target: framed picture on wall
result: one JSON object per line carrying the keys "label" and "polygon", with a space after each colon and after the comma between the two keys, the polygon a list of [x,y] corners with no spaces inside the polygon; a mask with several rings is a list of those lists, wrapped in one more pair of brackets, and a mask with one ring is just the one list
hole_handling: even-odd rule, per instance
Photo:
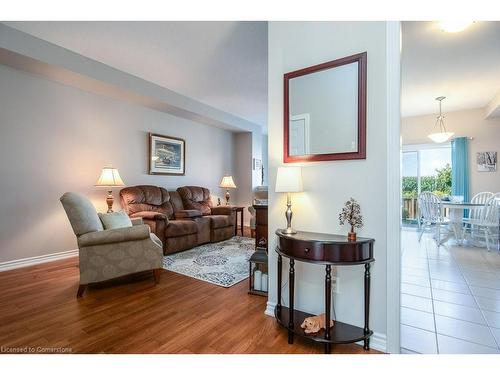
{"label": "framed picture on wall", "polygon": [[149,136],[149,174],[172,175],[185,175],[185,141],[182,139],[150,133]]}
{"label": "framed picture on wall", "polygon": [[497,165],[497,152],[495,151],[491,151],[489,152],[478,152],[476,157],[477,161],[477,171],[482,172],[492,172],[496,171]]}

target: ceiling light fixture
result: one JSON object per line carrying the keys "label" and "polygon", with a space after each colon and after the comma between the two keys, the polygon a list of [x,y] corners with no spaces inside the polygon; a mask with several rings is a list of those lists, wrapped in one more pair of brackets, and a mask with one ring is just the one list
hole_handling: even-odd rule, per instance
{"label": "ceiling light fixture", "polygon": [[446,21],[440,21],[439,24],[440,27],[443,31],[451,33],[461,32],[474,23],[473,21],[455,20],[450,20]]}
{"label": "ceiling light fixture", "polygon": [[434,142],[437,143],[443,143],[449,140],[454,134],[453,132],[447,132],[444,123],[444,117],[442,114],[442,101],[446,98],[443,96],[441,96],[436,98],[437,101],[439,101],[439,116],[437,116],[437,121],[436,119],[435,127],[439,127],[438,132],[432,133],[427,136]]}

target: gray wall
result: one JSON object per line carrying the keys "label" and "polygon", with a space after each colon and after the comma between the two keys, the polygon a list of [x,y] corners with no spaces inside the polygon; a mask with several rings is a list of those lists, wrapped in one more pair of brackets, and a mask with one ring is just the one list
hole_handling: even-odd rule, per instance
{"label": "gray wall", "polygon": [[[252,174],[248,172],[252,170],[252,134],[247,132],[243,133],[236,133],[234,136],[235,174],[232,176],[238,189],[230,189],[231,196],[235,198],[230,200],[233,204],[235,203],[241,206],[247,207],[252,204],[253,197]],[[245,225],[249,225],[250,218],[250,214],[245,207],[244,216]]]}
{"label": "gray wall", "polygon": [[[105,190],[93,186],[103,166],[111,164],[116,167],[127,185],[149,184],[172,188],[189,184],[207,186],[215,197],[224,195],[218,185],[223,174],[233,174],[233,134],[228,131],[204,125],[138,106],[128,104],[86,92],[34,76],[0,65],[0,194],[0,262],[76,249],[76,241],[58,198],[66,191],[79,191],[89,196],[99,211],[106,211]],[[147,132],[153,132],[182,138],[186,140],[186,176],[152,176],[147,174]],[[118,187],[115,191],[115,209],[119,210]]]}
{"label": "gray wall", "polygon": [[[497,160],[500,155],[500,118],[485,119],[485,108],[467,110],[445,113],[445,123],[447,130],[455,133],[454,137],[474,137],[469,143],[470,192],[471,196],[483,191],[500,192],[500,166],[497,166],[497,171],[493,172],[478,172],[476,165],[476,152],[497,151]],[[427,115],[402,118],[401,136],[403,144],[422,144],[431,143],[427,135],[435,131],[436,114]]]}
{"label": "gray wall", "polygon": [[[304,192],[293,195],[293,221],[295,229],[318,232],[347,234],[349,228],[339,226],[337,216],[347,199],[353,197],[360,203],[365,225],[359,232],[360,236],[375,238],[374,256],[376,260],[372,269],[371,313],[370,317],[371,327],[375,332],[374,342],[378,341],[383,348],[386,331],[386,310],[387,186],[387,111],[386,60],[386,22],[270,22],[268,27],[269,39],[269,119],[269,185],[274,188],[277,167],[283,165],[283,74],[290,71],[365,51],[368,53],[367,79],[367,160],[320,162],[302,164]],[[336,319],[363,327],[363,269],[359,267],[338,267],[335,271],[340,278],[339,293],[335,295]],[[313,313],[321,313],[324,308],[324,268],[299,262],[296,268],[296,305],[298,309]],[[277,194],[272,187],[269,191],[269,248],[274,249],[276,242],[275,229],[285,227],[286,194]],[[277,261],[275,252],[270,251],[268,311],[276,302],[276,268]],[[286,305],[288,300],[284,287],[284,299]]]}

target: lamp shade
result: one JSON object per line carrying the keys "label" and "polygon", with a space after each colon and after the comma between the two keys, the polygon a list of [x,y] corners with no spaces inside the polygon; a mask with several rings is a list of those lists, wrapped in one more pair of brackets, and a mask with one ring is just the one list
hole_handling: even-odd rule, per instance
{"label": "lamp shade", "polygon": [[276,183],[275,192],[285,192],[289,193],[296,192],[300,192],[303,190],[302,183],[302,176],[300,167],[278,167]]}
{"label": "lamp shade", "polygon": [[219,186],[222,188],[227,188],[225,189],[232,188],[236,188],[236,186],[233,180],[232,176],[224,176],[221,181]]}
{"label": "lamp shade", "polygon": [[439,133],[433,133],[428,135],[428,139],[429,137],[433,142],[438,143],[443,143],[449,140],[454,134],[453,132],[441,132]]}
{"label": "lamp shade", "polygon": [[101,174],[95,185],[96,186],[112,187],[113,186],[123,186],[125,185],[119,174],[118,170],[117,169],[108,167],[104,167],[102,170]]}

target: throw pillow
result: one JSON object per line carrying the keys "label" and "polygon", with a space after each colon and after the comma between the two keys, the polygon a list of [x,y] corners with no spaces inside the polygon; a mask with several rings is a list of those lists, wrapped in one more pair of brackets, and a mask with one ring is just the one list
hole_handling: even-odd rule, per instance
{"label": "throw pillow", "polygon": [[127,214],[123,212],[113,212],[111,213],[100,213],[98,214],[101,221],[105,230],[121,228],[132,227],[132,223],[131,220]]}

